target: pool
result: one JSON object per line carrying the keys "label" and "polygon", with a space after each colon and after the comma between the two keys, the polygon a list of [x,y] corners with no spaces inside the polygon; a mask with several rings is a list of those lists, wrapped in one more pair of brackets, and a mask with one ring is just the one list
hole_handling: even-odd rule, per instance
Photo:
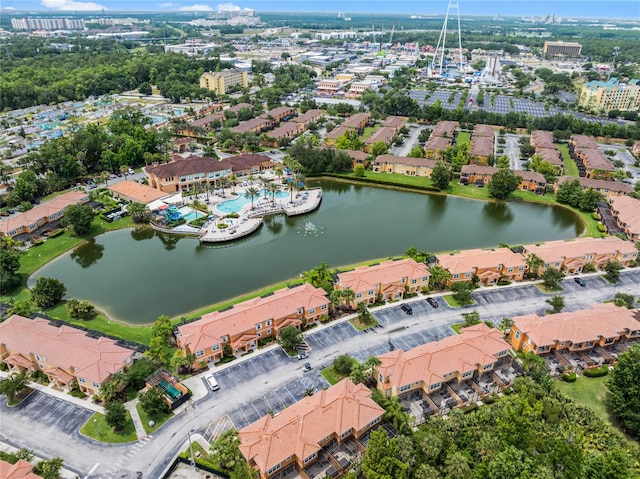
{"label": "pool", "polygon": [[195,211],[190,212],[184,215],[183,216],[186,222],[190,222],[203,216],[206,214]]}
{"label": "pool", "polygon": [[[240,193],[237,198],[231,200],[227,200],[217,205],[217,209],[221,212],[226,213],[237,213],[242,210],[244,206],[251,203],[251,199],[246,197],[243,193]],[[285,191],[279,191],[275,193],[275,198],[286,198],[289,194]],[[264,190],[260,190],[259,195],[254,198],[254,205],[259,199],[264,197]],[[271,199],[272,197],[270,192],[267,192],[267,198]]]}

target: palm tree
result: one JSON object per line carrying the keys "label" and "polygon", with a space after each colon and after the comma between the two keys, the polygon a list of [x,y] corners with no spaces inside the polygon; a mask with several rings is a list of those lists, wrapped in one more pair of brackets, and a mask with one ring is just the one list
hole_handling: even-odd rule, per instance
{"label": "palm tree", "polygon": [[297,190],[297,186],[294,180],[290,180],[287,184],[287,188],[290,193],[290,203],[293,203],[293,192]]}
{"label": "palm tree", "polygon": [[274,174],[278,179],[280,184],[282,184],[282,179],[284,175],[284,170],[280,167],[276,167],[274,170]]}
{"label": "palm tree", "polygon": [[439,265],[434,265],[429,269],[430,275],[430,281],[432,288],[437,286],[442,287],[451,279],[451,273]]}
{"label": "palm tree", "polygon": [[228,180],[227,177],[223,177],[218,181],[220,181],[220,185],[222,189],[222,195],[224,198],[225,194],[224,189],[227,185],[228,184]]}
{"label": "palm tree", "polygon": [[104,182],[106,187],[108,188],[108,180],[110,176],[108,172],[107,171],[103,171],[100,175],[101,178]]}
{"label": "palm tree", "polygon": [[363,365],[364,369],[369,372],[369,377],[371,381],[373,381],[375,377],[376,368],[381,364],[381,362],[377,357],[373,356],[369,356],[364,362]]}
{"label": "palm tree", "polygon": [[528,267],[530,273],[537,277],[538,277],[538,273],[540,268],[544,266],[545,263],[543,259],[542,259],[534,253],[531,254],[526,257],[526,263]]}
{"label": "palm tree", "polygon": [[503,333],[507,333],[513,325],[513,321],[512,319],[508,317],[504,317],[500,322],[499,326]]}
{"label": "palm tree", "polygon": [[238,181],[238,176],[235,174],[233,174],[229,176],[228,179],[231,184],[233,188],[232,192],[235,192],[235,186],[237,185]]}
{"label": "palm tree", "polygon": [[250,187],[246,189],[245,193],[245,197],[250,199],[251,201],[251,208],[253,211],[254,207],[254,202],[255,198],[259,196],[259,190],[256,190],[258,189],[254,187]]}
{"label": "palm tree", "polygon": [[346,304],[350,306],[351,304],[355,299],[355,293],[352,289],[348,288],[346,288],[342,290],[342,296],[343,300]]}
{"label": "palm tree", "polygon": [[277,184],[273,182],[270,182],[268,186],[269,192],[271,193],[272,197],[272,203],[275,207],[275,195],[279,190],[280,192],[280,186]]}
{"label": "palm tree", "polygon": [[120,173],[124,175],[125,179],[125,182],[127,179],[127,174],[129,170],[130,167],[127,165],[121,165],[119,169]]}
{"label": "palm tree", "polygon": [[267,179],[263,177],[260,177],[260,180],[264,198],[266,199],[269,188],[269,186],[271,182]]}

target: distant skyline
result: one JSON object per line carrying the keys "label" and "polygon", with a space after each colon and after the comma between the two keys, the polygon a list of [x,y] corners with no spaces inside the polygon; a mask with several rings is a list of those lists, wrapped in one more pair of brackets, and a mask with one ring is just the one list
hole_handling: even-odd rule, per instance
{"label": "distant skyline", "polygon": [[[324,12],[410,14],[425,15],[444,14],[448,2],[444,0],[403,0],[399,1],[365,0],[353,0],[349,1],[327,0],[321,3],[295,0],[254,0],[230,2],[213,2],[202,0],[97,0],[93,1],[71,0],[2,0],[2,9],[6,12],[13,10],[55,13],[63,13],[104,10],[111,12],[139,11],[214,12],[220,10],[234,10],[251,9],[261,12]],[[461,15],[512,16],[538,16],[551,14],[566,18],[617,18],[640,19],[640,0],[601,0],[597,1],[571,0],[560,1],[546,0],[527,1],[523,0],[459,0]]]}

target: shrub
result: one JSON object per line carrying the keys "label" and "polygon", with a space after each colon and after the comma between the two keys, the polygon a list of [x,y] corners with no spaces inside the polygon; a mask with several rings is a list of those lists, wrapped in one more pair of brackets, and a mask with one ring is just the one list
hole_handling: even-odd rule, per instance
{"label": "shrub", "polygon": [[597,227],[598,231],[601,232],[605,232],[605,228],[603,224],[600,222],[598,222]]}
{"label": "shrub", "polygon": [[571,383],[575,382],[577,380],[577,376],[575,372],[570,372],[572,373],[564,373],[562,376],[562,380],[566,382]]}
{"label": "shrub", "polygon": [[603,365],[602,367],[596,368],[585,369],[582,374],[586,377],[595,378],[604,376],[608,374],[609,370],[608,365]]}
{"label": "shrub", "polygon": [[59,229],[55,231],[54,232],[49,234],[49,238],[54,238],[59,236],[63,234],[64,234],[65,230],[63,229]]}
{"label": "shrub", "polygon": [[228,228],[229,225],[226,223],[218,223],[217,225],[218,229],[223,229]]}
{"label": "shrub", "polygon": [[7,371],[8,369],[8,367],[6,363],[4,362],[0,362],[0,371]]}
{"label": "shrub", "polygon": [[491,395],[490,396],[486,396],[483,400],[484,403],[488,405],[495,403],[496,399],[495,396]]}
{"label": "shrub", "polygon": [[239,218],[239,214],[237,213],[230,213],[226,215],[225,214],[225,218],[231,218],[231,219],[235,218]]}
{"label": "shrub", "polygon": [[44,240],[40,239],[33,241],[32,246],[34,246],[34,247],[42,245],[44,242]]}

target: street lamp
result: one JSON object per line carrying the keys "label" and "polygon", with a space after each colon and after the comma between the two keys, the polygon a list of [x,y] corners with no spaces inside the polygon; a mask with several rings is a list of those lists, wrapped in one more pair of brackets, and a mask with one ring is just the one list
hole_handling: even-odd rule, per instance
{"label": "street lamp", "polygon": [[192,443],[191,434],[195,431],[194,429],[190,429],[188,434],[189,436],[189,446],[191,462],[190,463],[193,468],[196,469],[196,465],[194,457]]}

